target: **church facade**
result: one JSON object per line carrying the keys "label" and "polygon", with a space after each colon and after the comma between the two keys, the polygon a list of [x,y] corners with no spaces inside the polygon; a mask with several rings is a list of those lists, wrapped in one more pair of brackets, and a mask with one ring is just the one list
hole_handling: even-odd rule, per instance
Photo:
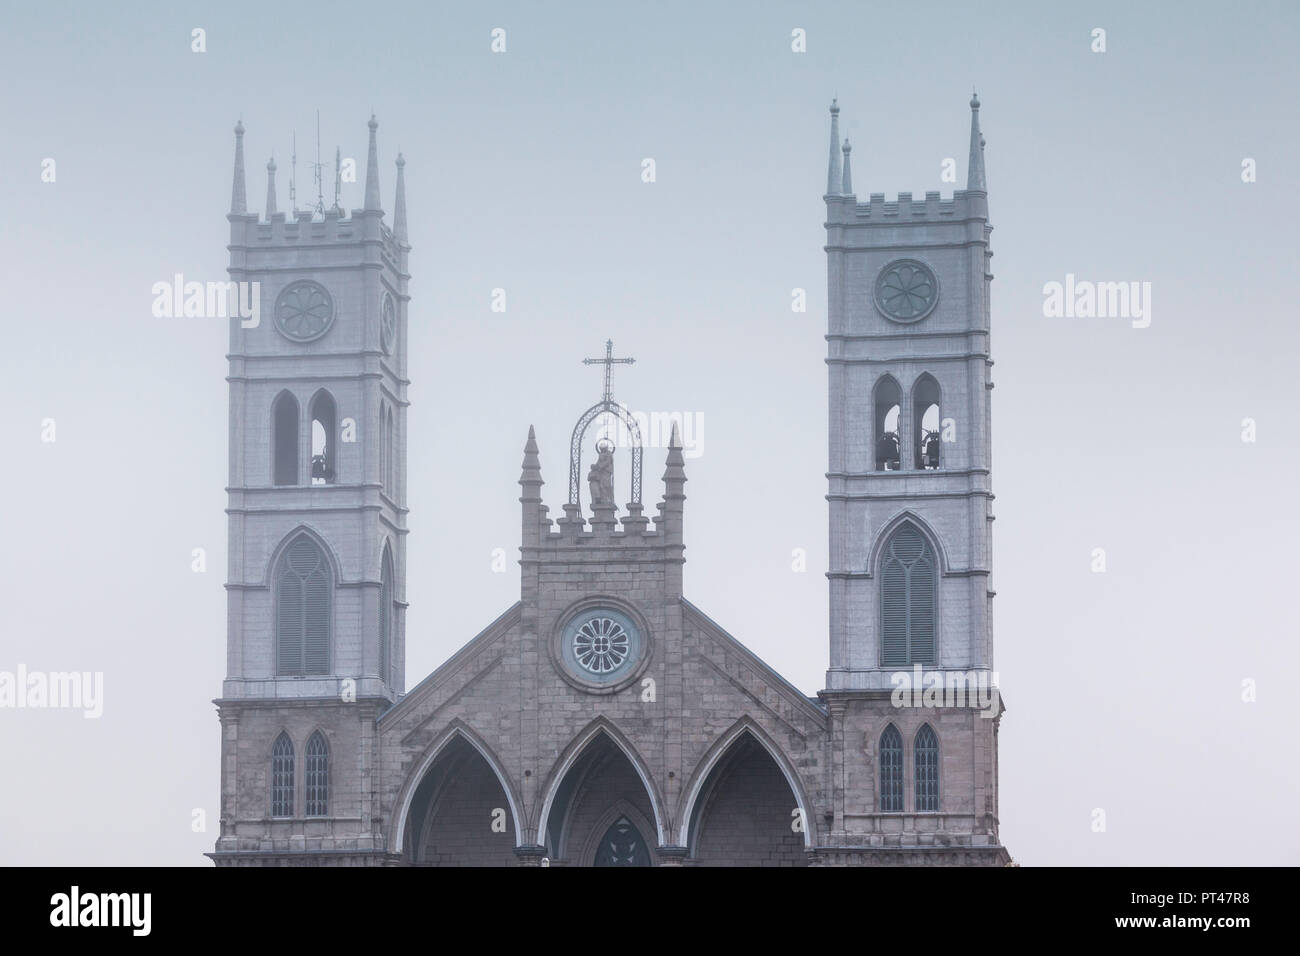
{"label": "church facade", "polygon": [[[376,123],[372,117],[363,208],[277,211],[274,164],[269,164],[265,216],[247,210],[242,125],[237,127],[229,248],[231,281],[260,283],[265,317],[256,327],[231,320],[227,675],[217,706],[222,734],[220,835],[209,857],[218,865],[489,865],[606,866],[1005,865],[1010,859],[998,836],[997,737],[1001,711],[992,671],[988,210],[977,100],[973,100],[967,190],[859,202],[852,191],[849,143],[839,143],[837,106],[832,105],[826,212],[828,268],[830,647],[825,689],[810,697],[780,676],[690,600],[682,588],[688,526],[685,462],[677,435],[659,461],[642,452],[635,421],[611,394],[609,349],[603,398],[579,419],[568,454],[568,493],[552,518],[534,430],[526,431],[520,476],[520,598],[423,681],[407,688],[405,676],[408,252],[403,159],[398,156],[392,226],[381,208]],[[587,449],[588,428],[621,417],[631,438],[631,487],[620,509],[606,439]],[[644,466],[656,473],[653,515],[642,501]]]}

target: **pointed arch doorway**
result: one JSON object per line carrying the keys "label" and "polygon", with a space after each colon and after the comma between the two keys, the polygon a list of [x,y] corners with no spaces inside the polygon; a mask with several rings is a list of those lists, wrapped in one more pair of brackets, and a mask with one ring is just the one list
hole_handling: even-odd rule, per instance
{"label": "pointed arch doorway", "polygon": [[563,772],[550,801],[543,835],[551,865],[589,867],[636,867],[657,865],[655,812],[641,775],[627,754],[605,732],[598,732],[588,740]]}

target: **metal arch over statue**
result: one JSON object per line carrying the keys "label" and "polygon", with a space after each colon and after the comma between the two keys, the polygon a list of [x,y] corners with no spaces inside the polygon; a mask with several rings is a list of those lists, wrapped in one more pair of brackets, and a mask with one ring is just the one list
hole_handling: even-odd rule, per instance
{"label": "metal arch over statue", "polygon": [[[569,481],[569,505],[580,506],[581,457],[582,445],[587,429],[603,414],[612,414],[624,424],[631,439],[631,452],[632,456],[630,504],[641,505],[642,467],[642,439],[638,423],[623,405],[612,398],[612,366],[618,364],[634,364],[634,358],[613,358],[613,340],[607,340],[605,356],[601,358],[587,358],[582,361],[584,365],[604,364],[604,387],[602,399],[583,413],[575,426],[571,439]],[[597,460],[592,464],[588,478],[593,505],[613,505],[613,460],[614,442],[604,436],[596,443]]]}

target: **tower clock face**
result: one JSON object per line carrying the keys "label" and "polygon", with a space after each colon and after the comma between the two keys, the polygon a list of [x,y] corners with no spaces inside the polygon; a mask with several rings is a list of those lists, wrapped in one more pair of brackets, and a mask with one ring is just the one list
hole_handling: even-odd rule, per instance
{"label": "tower clock face", "polygon": [[381,310],[381,342],[385,354],[391,354],[396,340],[396,326],[395,305],[391,294],[385,294]]}
{"label": "tower clock face", "polygon": [[311,280],[299,280],[289,284],[277,297],[275,308],[275,324],[280,333],[290,340],[301,342],[310,342],[323,336],[330,328],[334,319],[334,308],[331,296],[323,286]]}
{"label": "tower clock face", "polygon": [[910,259],[892,261],[882,270],[875,283],[875,301],[880,311],[893,321],[904,323],[916,322],[924,318],[933,310],[938,298],[938,282],[932,270],[922,262]]}

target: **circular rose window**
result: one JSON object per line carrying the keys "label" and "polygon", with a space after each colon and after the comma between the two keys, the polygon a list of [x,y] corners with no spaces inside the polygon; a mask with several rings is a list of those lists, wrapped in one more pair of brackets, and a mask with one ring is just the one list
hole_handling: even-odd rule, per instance
{"label": "circular rose window", "polygon": [[608,607],[593,607],[579,612],[568,619],[559,633],[558,655],[568,676],[581,685],[598,692],[615,687],[634,675],[645,658],[645,640],[640,628],[627,613]]}
{"label": "circular rose window", "polygon": [[291,283],[283,289],[277,298],[275,309],[275,325],[282,335],[296,342],[309,342],[321,337],[328,331],[334,320],[334,306],[328,291],[320,284],[310,280],[300,280]]}
{"label": "circular rose window", "polygon": [[923,320],[933,309],[938,299],[938,285],[936,277],[930,268],[917,260],[906,259],[892,262],[882,270],[875,283],[875,300],[878,308],[889,318],[897,322],[908,323]]}
{"label": "circular rose window", "polygon": [[578,665],[592,674],[601,675],[612,672],[622,665],[627,659],[631,638],[628,632],[619,621],[607,616],[597,616],[584,621],[576,630],[573,639],[573,652]]}

